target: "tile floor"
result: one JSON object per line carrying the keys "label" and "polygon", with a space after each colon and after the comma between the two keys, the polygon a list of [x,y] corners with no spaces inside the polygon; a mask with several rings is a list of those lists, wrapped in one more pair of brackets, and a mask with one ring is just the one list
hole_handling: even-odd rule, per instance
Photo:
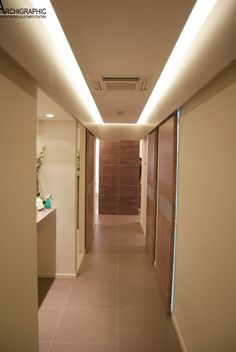
{"label": "tile floor", "polygon": [[39,326],[40,352],[182,352],[170,319],[165,316],[158,290],[156,286],[155,273],[145,253],[144,239],[139,222],[138,216],[100,216],[95,229],[95,236],[90,252],[84,257],[79,276],[75,279],[56,279],[52,284],[51,280],[41,279],[39,287],[42,294],[49,288],[48,293],[40,303],[39,314]]}

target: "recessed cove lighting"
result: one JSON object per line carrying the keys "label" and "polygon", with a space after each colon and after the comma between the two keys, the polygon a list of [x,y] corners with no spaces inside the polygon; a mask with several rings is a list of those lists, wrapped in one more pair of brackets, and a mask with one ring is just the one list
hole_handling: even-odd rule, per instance
{"label": "recessed cove lighting", "polygon": [[56,55],[61,58],[61,64],[60,68],[62,72],[66,75],[66,78],[76,94],[78,99],[82,104],[89,116],[91,116],[93,121],[102,125],[103,121],[93,98],[73,53],[58,19],[51,3],[49,0],[31,0],[33,7],[38,8],[46,8],[46,18],[40,18],[40,20],[44,26],[51,40],[54,47],[53,49]]}
{"label": "recessed cove lighting", "polygon": [[218,0],[198,0],[195,5],[172,51],[160,76],[136,124],[142,124],[146,123],[152,113],[160,100],[172,83],[176,73],[177,73],[190,46],[196,37],[199,31],[214,7]]}
{"label": "recessed cove lighting", "polygon": [[50,118],[54,118],[54,115],[50,113],[48,113],[47,112],[46,117],[50,119]]}

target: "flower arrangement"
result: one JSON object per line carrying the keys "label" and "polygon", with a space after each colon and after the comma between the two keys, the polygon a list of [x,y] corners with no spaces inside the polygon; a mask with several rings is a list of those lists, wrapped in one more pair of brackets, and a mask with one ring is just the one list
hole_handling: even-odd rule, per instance
{"label": "flower arrangement", "polygon": [[44,198],[40,196],[39,187],[39,175],[42,164],[45,157],[45,153],[46,147],[44,146],[41,151],[36,157],[36,166],[37,184],[37,194],[36,203],[36,207],[39,211],[44,209],[45,208],[51,208],[52,199],[52,195],[50,194],[49,194]]}
{"label": "flower arrangement", "polygon": [[40,211],[44,209],[44,208],[49,209],[51,208],[52,202],[52,195],[50,194],[48,195],[44,198],[40,196],[40,193],[38,193],[36,200],[36,207],[38,211]]}
{"label": "flower arrangement", "polygon": [[36,160],[36,168],[37,174],[39,173],[42,163],[45,157],[45,153],[46,147],[44,146],[39,154],[37,155]]}

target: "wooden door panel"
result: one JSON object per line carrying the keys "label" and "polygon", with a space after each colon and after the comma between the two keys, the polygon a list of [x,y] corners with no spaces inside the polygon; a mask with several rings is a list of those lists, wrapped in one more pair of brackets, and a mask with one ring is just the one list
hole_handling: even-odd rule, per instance
{"label": "wooden door panel", "polygon": [[86,134],[86,197],[86,213],[85,218],[86,216],[85,227],[85,247],[86,251],[88,251],[93,239],[93,230],[94,208],[94,204],[93,206],[94,200],[94,156],[95,138],[87,129]]}
{"label": "wooden door panel", "polygon": [[176,175],[177,135],[177,117],[174,115],[159,126],[158,151],[158,193],[157,236],[157,242],[156,265],[158,284],[167,314],[171,314],[171,302],[172,287],[173,265],[174,239],[175,217],[175,202],[176,180]]}
{"label": "wooden door panel", "polygon": [[156,221],[156,183],[157,161],[157,128],[148,135],[148,151],[147,174],[147,203],[146,218],[147,216],[146,223],[146,249],[152,263],[154,262],[155,254],[155,243]]}

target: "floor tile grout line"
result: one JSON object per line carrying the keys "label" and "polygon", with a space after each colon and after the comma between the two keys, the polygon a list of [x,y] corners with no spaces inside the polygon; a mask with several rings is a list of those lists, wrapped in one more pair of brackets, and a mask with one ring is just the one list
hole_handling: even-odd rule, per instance
{"label": "floor tile grout line", "polygon": [[118,317],[119,299],[119,216],[118,214],[116,224],[117,230],[116,228],[117,238],[117,282],[116,299],[116,326],[115,333],[116,341],[115,348],[116,352],[118,352]]}
{"label": "floor tile grout line", "polygon": [[[119,314],[118,310],[119,304],[119,219],[120,221],[119,215],[119,211],[120,193],[120,166],[119,164],[118,171],[118,192],[117,211],[117,217],[116,221],[117,231],[117,301],[116,320],[116,348],[115,346],[116,352],[118,352],[118,322]],[[119,146],[119,161],[120,159],[120,148]]]}
{"label": "floor tile grout line", "polygon": [[55,339],[56,334],[59,326],[62,320],[63,315],[66,309],[66,308],[70,295],[75,284],[75,279],[71,285],[70,290],[69,290],[64,304],[61,312],[57,323],[53,334],[51,340],[51,341],[48,348],[48,352],[50,352]]}

